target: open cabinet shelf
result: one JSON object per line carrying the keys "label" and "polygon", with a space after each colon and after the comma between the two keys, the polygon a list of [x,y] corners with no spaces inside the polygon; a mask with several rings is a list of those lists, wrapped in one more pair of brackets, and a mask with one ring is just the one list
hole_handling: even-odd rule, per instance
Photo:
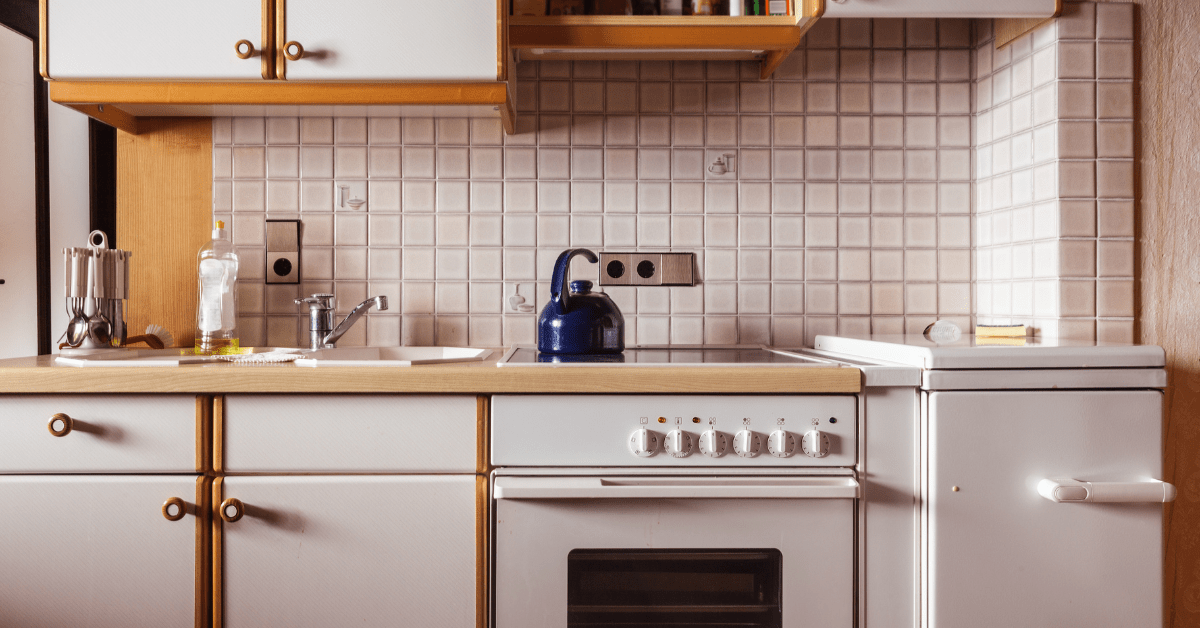
{"label": "open cabinet shelf", "polygon": [[793,0],[793,16],[613,16],[609,15],[561,16],[513,16],[509,18],[509,45],[525,59],[757,59],[761,62],[760,78],[767,78],[797,45],[824,11],[824,0]]}

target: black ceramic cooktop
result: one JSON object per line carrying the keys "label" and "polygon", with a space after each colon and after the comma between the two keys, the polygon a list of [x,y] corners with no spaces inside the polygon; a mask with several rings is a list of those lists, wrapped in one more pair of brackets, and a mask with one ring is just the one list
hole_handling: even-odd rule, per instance
{"label": "black ceramic cooktop", "polygon": [[738,346],[734,347],[631,347],[619,354],[558,355],[541,353],[532,347],[518,347],[502,362],[500,366],[534,366],[542,364],[641,365],[704,365],[708,366],[727,365],[824,365],[823,361],[755,346]]}

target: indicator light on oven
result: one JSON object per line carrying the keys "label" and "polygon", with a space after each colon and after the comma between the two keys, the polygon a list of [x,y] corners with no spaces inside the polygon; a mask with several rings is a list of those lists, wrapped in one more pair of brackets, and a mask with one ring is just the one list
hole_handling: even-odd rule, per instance
{"label": "indicator light on oven", "polygon": [[660,416],[659,418],[658,416],[658,421],[660,424],[665,423],[666,423],[666,417]]}
{"label": "indicator light on oven", "polygon": [[694,424],[699,424],[701,421],[700,417],[694,417],[693,416],[692,421]]}
{"label": "indicator light on oven", "polygon": [[830,424],[835,423],[837,422],[837,418],[835,417],[830,417],[829,422]]}

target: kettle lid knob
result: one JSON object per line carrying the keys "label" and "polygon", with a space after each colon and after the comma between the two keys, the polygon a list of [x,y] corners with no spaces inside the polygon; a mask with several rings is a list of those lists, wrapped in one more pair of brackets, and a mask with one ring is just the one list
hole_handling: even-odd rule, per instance
{"label": "kettle lid knob", "polygon": [[593,285],[592,281],[584,280],[575,280],[570,282],[570,289],[571,293],[584,294],[589,293]]}

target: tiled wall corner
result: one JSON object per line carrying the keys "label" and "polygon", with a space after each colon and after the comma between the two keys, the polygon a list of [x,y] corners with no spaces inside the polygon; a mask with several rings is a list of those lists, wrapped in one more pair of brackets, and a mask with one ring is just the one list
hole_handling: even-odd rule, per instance
{"label": "tiled wall corner", "polygon": [[1068,2],[1059,18],[997,50],[989,32],[976,41],[975,60],[976,193],[975,198],[976,313],[980,323],[1026,323],[1043,335],[1125,342],[1133,341],[1134,298],[1133,293],[1133,4]]}

